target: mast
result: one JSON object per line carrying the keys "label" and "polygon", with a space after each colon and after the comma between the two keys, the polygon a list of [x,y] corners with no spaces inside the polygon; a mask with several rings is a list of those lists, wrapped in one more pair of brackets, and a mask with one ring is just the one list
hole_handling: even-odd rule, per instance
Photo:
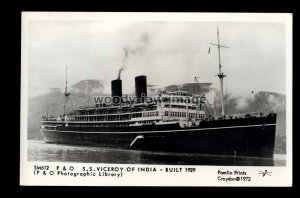
{"label": "mast", "polygon": [[217,26],[217,34],[218,42],[217,44],[211,43],[209,44],[214,45],[218,47],[218,52],[219,68],[219,73],[216,75],[219,77],[220,81],[220,85],[221,101],[221,115],[223,116],[225,115],[224,108],[224,104],[223,87],[223,80],[225,76],[226,78],[226,75],[222,72],[221,59],[220,51],[221,47],[225,48],[229,48],[230,47],[220,45],[219,38],[219,30]]}
{"label": "mast", "polygon": [[67,65],[66,68],[66,84],[64,96],[65,95],[66,97],[67,93]]}
{"label": "mast", "polygon": [[67,65],[66,68],[66,85],[64,95],[65,96],[64,100],[65,98],[64,103],[64,116],[66,113],[66,103],[69,98],[70,93],[68,92],[67,85]]}

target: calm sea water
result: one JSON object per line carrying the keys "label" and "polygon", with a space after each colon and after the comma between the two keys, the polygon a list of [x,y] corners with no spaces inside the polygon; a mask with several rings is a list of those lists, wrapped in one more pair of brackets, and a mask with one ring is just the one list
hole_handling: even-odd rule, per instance
{"label": "calm sea water", "polygon": [[274,159],[247,157],[219,156],[196,154],[174,153],[141,151],[117,149],[93,147],[87,146],[76,146],[52,144],[48,144],[42,141],[34,140],[28,140],[28,160],[31,161],[64,162],[96,163],[105,163],[128,164],[153,164],[176,165],[213,165],[230,166],[234,165],[241,166],[285,166],[285,155],[276,155],[275,153]]}

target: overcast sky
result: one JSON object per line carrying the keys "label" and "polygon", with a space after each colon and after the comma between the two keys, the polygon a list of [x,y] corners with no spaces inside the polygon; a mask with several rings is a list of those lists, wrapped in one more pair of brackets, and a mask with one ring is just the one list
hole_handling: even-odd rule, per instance
{"label": "overcast sky", "polygon": [[160,86],[193,82],[194,76],[200,76],[199,81],[213,83],[215,87],[219,86],[218,79],[215,75],[218,71],[218,65],[217,48],[212,46],[210,55],[208,54],[209,42],[217,43],[217,26],[219,27],[221,44],[230,47],[221,51],[221,60],[224,72],[227,76],[227,88],[229,93],[244,94],[253,91],[270,91],[285,94],[285,27],[284,23],[222,22],[139,22],[82,21],[71,20],[73,21],[33,20],[29,22],[28,56],[29,60],[29,97],[43,93],[50,88],[65,88],[65,67],[68,66],[68,79],[70,85],[86,79],[95,79],[104,81],[106,85],[106,92],[110,93],[110,81],[117,78],[118,72],[124,61],[124,48],[130,49],[125,63],[126,67],[121,76],[123,83],[123,93],[130,92],[134,89],[134,77],[138,75],[146,75],[149,84],[154,84]]}

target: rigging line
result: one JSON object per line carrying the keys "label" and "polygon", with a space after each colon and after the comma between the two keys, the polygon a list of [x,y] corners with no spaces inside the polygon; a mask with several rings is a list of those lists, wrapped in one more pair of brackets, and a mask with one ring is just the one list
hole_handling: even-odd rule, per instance
{"label": "rigging line", "polygon": [[46,107],[47,106],[46,116],[48,119],[49,116],[48,115],[49,107],[47,103]]}
{"label": "rigging line", "polygon": [[56,104],[58,99],[57,97],[52,107],[50,116],[53,115],[54,107]]}
{"label": "rigging line", "polygon": [[[204,92],[201,87],[199,81],[198,83],[197,77],[195,77],[195,81],[196,81],[200,89],[201,94],[204,96],[205,96]],[[205,105],[207,104],[204,104],[204,108],[206,109],[210,116],[212,116],[212,115],[207,106]],[[207,98],[206,99],[208,104],[210,108],[211,111],[212,109],[209,102]]]}
{"label": "rigging line", "polygon": [[[195,86],[197,82],[197,78],[200,78],[195,76],[194,79],[193,85],[194,87],[194,94],[196,94],[195,87]],[[201,90],[200,89],[200,91],[201,91]]]}
{"label": "rigging line", "polygon": [[[78,106],[78,108],[81,107],[86,106],[86,97],[82,97],[84,96],[80,97],[77,97],[79,98],[74,97],[75,103],[76,101],[76,106],[74,107]],[[78,98],[81,99],[83,98],[83,100],[78,100]],[[77,109],[76,107],[75,111]]]}
{"label": "rigging line", "polygon": [[86,98],[86,96],[76,95],[73,94],[73,97],[77,97]]}
{"label": "rigging line", "polygon": [[227,97],[228,99],[227,90],[227,80],[225,77],[226,91],[225,100],[226,108],[225,115],[228,114],[228,108]]}
{"label": "rigging line", "polygon": [[[263,109],[266,111],[268,111],[268,109],[266,105],[265,104],[257,94],[260,92],[255,92],[254,97],[258,99],[258,100],[261,104]],[[251,92],[254,93],[254,91]]]}

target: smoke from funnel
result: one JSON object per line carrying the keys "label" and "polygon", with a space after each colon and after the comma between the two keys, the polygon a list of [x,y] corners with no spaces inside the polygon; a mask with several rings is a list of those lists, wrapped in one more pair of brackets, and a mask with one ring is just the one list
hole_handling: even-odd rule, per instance
{"label": "smoke from funnel", "polygon": [[124,50],[124,57],[122,63],[122,67],[119,69],[118,74],[118,78],[116,79],[120,80],[122,71],[124,71],[126,68],[126,63],[129,51],[129,49],[125,47],[123,50]]}
{"label": "smoke from funnel", "polygon": [[118,79],[122,78],[121,77],[121,74],[126,68],[128,58],[132,55],[136,55],[142,53],[147,47],[150,41],[150,38],[148,33],[143,33],[137,42],[138,43],[134,46],[136,47],[129,47],[131,46],[124,47],[124,57],[122,61],[122,67],[119,69],[118,74]]}
{"label": "smoke from funnel", "polygon": [[123,71],[127,68],[125,67],[123,67],[119,69],[118,74],[118,78],[116,79],[120,80],[122,71]]}

